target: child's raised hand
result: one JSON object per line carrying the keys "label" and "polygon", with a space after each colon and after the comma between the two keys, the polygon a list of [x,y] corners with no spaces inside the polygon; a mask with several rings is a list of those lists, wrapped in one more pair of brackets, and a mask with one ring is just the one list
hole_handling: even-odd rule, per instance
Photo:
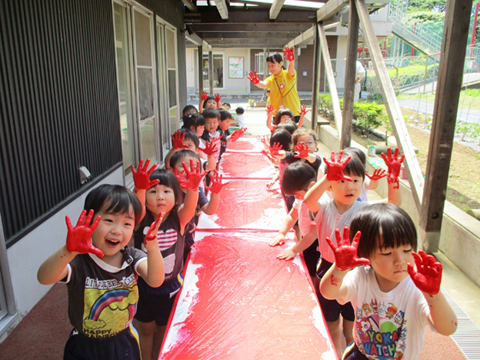
{"label": "child's raised hand", "polygon": [[395,147],[394,155],[392,156],[391,148],[388,148],[387,152],[387,156],[383,153],[381,154],[384,161],[388,168],[388,173],[387,180],[389,184],[394,183],[397,185],[394,189],[399,189],[399,182],[398,178],[400,174],[401,168],[401,164],[404,159],[404,154],[398,160],[398,153],[399,149]]}
{"label": "child's raised hand", "polygon": [[214,98],[218,105],[219,104],[220,106],[220,101],[222,96],[218,93],[214,95]]}
{"label": "child's raised hand", "polygon": [[183,161],[182,164],[186,174],[186,178],[181,180],[180,183],[181,187],[185,189],[189,189],[197,192],[199,185],[203,178],[207,173],[207,171],[201,172],[201,165],[200,161],[197,161],[197,166],[195,167],[193,159],[190,159],[190,171],[187,166]]}
{"label": "child's raised hand", "polygon": [[294,155],[295,158],[307,158],[309,154],[308,149],[308,145],[306,145],[302,143],[297,143],[299,144],[295,145],[295,149],[296,151]]}
{"label": "child's raised hand", "polygon": [[209,94],[205,91],[203,91],[201,95],[201,99],[204,101],[207,99],[208,95]]}
{"label": "child's raised hand", "polygon": [[336,239],[338,246],[335,246],[330,239],[326,237],[327,242],[333,251],[335,256],[335,263],[337,268],[341,271],[349,270],[361,265],[370,265],[370,260],[363,258],[357,258],[357,250],[359,242],[361,236],[361,232],[359,230],[355,235],[351,245],[349,241],[349,229],[345,225],[343,235],[343,240],[342,240],[339,229],[335,230]]}
{"label": "child's raised hand", "polygon": [[273,105],[269,105],[266,109],[266,111],[268,115],[272,115],[273,117],[273,115],[276,111],[273,107]]}
{"label": "child's raised hand", "polygon": [[258,77],[256,71],[254,72],[250,71],[250,72],[247,77],[254,85],[257,85],[261,80],[259,76]]}
{"label": "child's raised hand", "polygon": [[170,169],[174,174],[179,182],[181,185],[181,183],[185,178],[185,172],[184,170],[179,173],[178,174],[178,169],[176,165],[173,170],[171,169]]}
{"label": "child's raised hand", "polygon": [[144,239],[144,243],[145,249],[147,246],[147,242],[156,240],[157,238],[157,232],[165,214],[165,212],[160,212],[159,216],[158,217],[151,225]]}
{"label": "child's raised hand", "polygon": [[219,175],[217,172],[214,177],[211,179],[211,183],[210,186],[205,187],[205,189],[210,191],[213,193],[218,194],[224,186],[228,184],[228,182],[222,184],[222,179],[223,175]]}
{"label": "child's raised hand", "polygon": [[157,164],[153,164],[149,171],[148,167],[150,163],[150,159],[147,159],[143,167],[143,159],[141,159],[138,168],[137,172],[132,164],[131,168],[135,186],[136,190],[145,190],[159,183],[158,179],[150,181],[150,176],[157,166]]}
{"label": "child's raised hand", "polygon": [[211,142],[206,142],[205,148],[203,148],[199,147],[198,149],[200,150],[208,156],[212,156],[217,150],[218,149],[216,145],[216,144],[212,143],[214,142],[209,141]]}
{"label": "child's raised hand", "polygon": [[66,216],[66,223],[68,230],[66,247],[69,252],[75,252],[83,254],[91,253],[101,258],[105,257],[102,251],[92,245],[91,241],[92,235],[101,220],[100,216],[97,217],[93,223],[89,226],[95,212],[91,209],[86,217],[86,210],[83,210],[79,218],[75,227],[72,226],[69,216]]}
{"label": "child's raised hand", "polygon": [[413,281],[419,290],[432,296],[439,293],[440,289],[442,273],[443,268],[441,263],[437,262],[434,256],[428,255],[422,250],[420,250],[419,254],[412,252],[416,264],[417,272],[414,269],[412,264],[408,263],[407,270]]}
{"label": "child's raised hand", "polygon": [[303,115],[304,117],[309,110],[306,107],[306,105],[301,105],[300,111],[299,109],[298,111],[299,115],[303,116],[301,115]]}
{"label": "child's raised hand", "polygon": [[189,148],[188,146],[183,143],[184,137],[185,139],[185,134],[180,131],[176,131],[172,136],[171,134],[172,143],[175,149],[179,150],[185,148]]}
{"label": "child's raised hand", "polygon": [[365,175],[372,181],[377,181],[386,176],[387,176],[387,174],[385,170],[380,168],[376,169],[375,169],[373,174],[371,175],[369,175],[366,171]]}
{"label": "child's raised hand", "polygon": [[349,177],[344,175],[343,171],[346,165],[350,160],[352,156],[348,156],[343,163],[340,162],[343,155],[343,150],[340,150],[337,161],[335,161],[335,153],[336,152],[332,151],[331,156],[331,161],[329,161],[325,158],[323,158],[327,166],[327,172],[326,176],[329,181],[340,181],[344,180],[349,181],[353,180]]}
{"label": "child's raised hand", "polygon": [[291,51],[290,49],[287,45],[283,51],[285,56],[284,56],[286,60],[290,61],[294,61],[295,60],[294,51],[294,47],[292,47]]}
{"label": "child's raised hand", "polygon": [[243,128],[238,130],[237,130],[232,134],[230,139],[231,141],[235,141],[237,140],[246,132],[247,128]]}
{"label": "child's raised hand", "polygon": [[272,156],[280,156],[279,151],[282,150],[282,146],[281,144],[277,142],[278,143],[274,143],[272,147],[270,147],[270,152]]}

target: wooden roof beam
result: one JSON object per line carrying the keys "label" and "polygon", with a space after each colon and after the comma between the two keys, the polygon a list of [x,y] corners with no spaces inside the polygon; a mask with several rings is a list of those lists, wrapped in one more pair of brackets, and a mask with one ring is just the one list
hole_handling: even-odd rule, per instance
{"label": "wooden roof beam", "polygon": [[275,20],[277,17],[282,8],[285,1],[286,0],[274,0],[269,11],[269,17],[271,20]]}
{"label": "wooden roof beam", "polygon": [[182,2],[190,11],[194,12],[198,12],[196,5],[192,3],[192,0],[182,0]]}
{"label": "wooden roof beam", "polygon": [[225,0],[215,0],[215,4],[220,15],[223,20],[228,20],[229,18],[228,10],[227,5]]}

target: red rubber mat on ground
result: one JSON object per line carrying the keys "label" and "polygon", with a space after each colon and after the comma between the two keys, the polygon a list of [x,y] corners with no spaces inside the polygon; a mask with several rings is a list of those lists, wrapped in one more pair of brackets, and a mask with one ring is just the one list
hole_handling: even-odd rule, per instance
{"label": "red rubber mat on ground", "polygon": [[246,153],[223,153],[221,161],[219,165],[219,170],[225,177],[240,178],[253,178],[272,179],[276,172],[277,171],[267,157],[259,153],[258,154]]}
{"label": "red rubber mat on ground", "polygon": [[275,257],[279,251],[278,247],[272,248],[263,234],[240,234],[229,233],[206,235],[203,239],[197,240],[192,250],[185,277],[184,286],[176,304],[175,314],[171,321],[160,359],[303,359],[337,359],[334,351],[318,304],[309,282],[299,262],[278,261]]}

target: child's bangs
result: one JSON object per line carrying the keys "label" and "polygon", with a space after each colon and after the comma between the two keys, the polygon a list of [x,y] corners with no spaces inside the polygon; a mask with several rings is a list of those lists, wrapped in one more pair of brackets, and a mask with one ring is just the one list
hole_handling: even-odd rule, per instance
{"label": "child's bangs", "polygon": [[159,180],[158,185],[163,185],[170,188],[174,191],[175,199],[176,204],[179,205],[182,200],[180,196],[181,190],[178,180],[174,174],[170,170],[162,169],[156,169],[150,176],[150,181],[155,180]]}
{"label": "child's bangs", "polygon": [[353,154],[344,154],[341,161],[343,162],[348,156],[352,156],[350,160],[346,165],[344,169],[344,173],[347,175],[353,175],[361,177],[364,179],[365,177],[365,167],[357,155],[352,153]]}
{"label": "child's bangs", "polygon": [[134,194],[130,194],[126,192],[121,192],[108,198],[104,208],[104,212],[113,214],[126,215],[132,215],[130,212],[133,208],[133,214],[135,220],[135,224],[139,223],[142,212],[141,205],[139,201]]}
{"label": "child's bangs", "polygon": [[390,217],[383,218],[379,225],[381,230],[381,232],[377,238],[378,245],[383,249],[401,247],[399,246],[411,245],[415,252],[417,245],[417,234],[413,223],[409,223],[406,218],[402,218],[398,217],[394,218]]}

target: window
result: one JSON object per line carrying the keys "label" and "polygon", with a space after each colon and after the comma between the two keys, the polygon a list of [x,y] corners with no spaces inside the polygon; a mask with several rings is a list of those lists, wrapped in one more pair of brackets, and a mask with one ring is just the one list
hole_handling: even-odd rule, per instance
{"label": "window", "polygon": [[[223,61],[223,54],[213,54],[213,88],[224,88],[223,81],[223,68],[224,70]],[[204,87],[208,87],[208,81],[209,83],[208,74],[208,54],[203,54],[203,69]]]}
{"label": "window", "polygon": [[264,75],[264,71],[265,61],[264,53],[258,53],[256,54],[255,55],[255,66],[254,71],[258,72],[257,73],[257,75]]}

